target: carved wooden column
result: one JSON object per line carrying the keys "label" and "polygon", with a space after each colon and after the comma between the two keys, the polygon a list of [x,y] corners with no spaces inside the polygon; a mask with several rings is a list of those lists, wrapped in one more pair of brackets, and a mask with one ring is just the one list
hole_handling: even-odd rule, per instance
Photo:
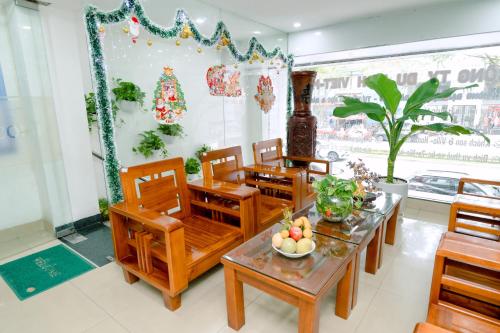
{"label": "carved wooden column", "polygon": [[[315,157],[316,143],[316,134],[317,122],[316,117],[311,114],[310,106],[314,82],[316,75],[316,71],[295,71],[291,73],[292,77],[294,100],[294,110],[293,115],[289,118],[287,128],[288,133],[287,151],[287,155],[294,156]],[[298,166],[296,161],[294,164]]]}

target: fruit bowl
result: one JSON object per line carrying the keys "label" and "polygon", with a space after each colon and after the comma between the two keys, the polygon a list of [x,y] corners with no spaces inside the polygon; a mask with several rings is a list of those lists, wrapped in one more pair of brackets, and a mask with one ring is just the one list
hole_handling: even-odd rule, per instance
{"label": "fruit bowl", "polygon": [[303,253],[288,253],[284,252],[272,245],[273,249],[282,255],[289,258],[293,258],[294,259],[303,257],[307,255],[308,255],[314,251],[316,246],[314,241],[312,241],[312,246],[310,251]]}

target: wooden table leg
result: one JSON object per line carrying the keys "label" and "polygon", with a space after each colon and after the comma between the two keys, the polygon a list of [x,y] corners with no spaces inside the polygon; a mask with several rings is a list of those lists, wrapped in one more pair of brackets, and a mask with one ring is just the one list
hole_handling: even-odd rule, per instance
{"label": "wooden table leg", "polygon": [[392,215],[389,219],[387,223],[387,228],[385,238],[385,243],[390,245],[394,245],[395,241],[396,228],[397,224],[398,217],[400,205],[400,203],[398,203],[394,210]]}
{"label": "wooden table leg", "polygon": [[357,252],[355,256],[354,263],[355,268],[354,269],[353,294],[352,292],[352,308],[356,307],[357,301],[358,292],[360,269],[360,263],[361,253]]}
{"label": "wooden table leg", "polygon": [[227,312],[228,320],[228,326],[235,330],[239,330],[245,323],[244,303],[243,286],[242,282],[237,279],[236,272],[235,270],[229,267],[225,266],[224,269],[225,282],[226,296]]}
{"label": "wooden table leg", "polygon": [[374,274],[377,272],[379,260],[380,249],[382,245],[382,239],[381,241],[382,231],[383,225],[380,225],[376,230],[373,238],[367,246],[366,255],[365,272],[372,274]]}
{"label": "wooden table leg", "polygon": [[378,264],[377,268],[380,269],[382,265],[383,259],[383,253],[384,245],[382,241],[383,240],[385,241],[386,236],[388,219],[387,220],[385,216],[384,219],[384,221],[381,226],[382,229],[380,249],[379,250],[379,257]]}
{"label": "wooden table leg", "polygon": [[320,310],[319,312],[320,304],[320,299],[315,302],[307,302],[303,300],[299,300],[299,308],[298,333],[319,333],[319,326]]}
{"label": "wooden table leg", "polygon": [[354,283],[355,260],[354,258],[348,263],[344,277],[340,280],[337,286],[337,290],[335,312],[336,315],[344,319],[348,318],[351,312],[352,308],[352,299]]}

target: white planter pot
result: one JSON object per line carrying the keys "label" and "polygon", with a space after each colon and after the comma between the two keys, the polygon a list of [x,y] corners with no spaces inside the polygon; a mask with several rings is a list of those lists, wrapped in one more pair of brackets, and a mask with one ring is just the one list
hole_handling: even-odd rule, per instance
{"label": "white planter pot", "polygon": [[380,182],[376,184],[378,188],[385,192],[398,194],[402,196],[402,200],[400,206],[399,215],[403,215],[408,197],[408,183],[406,180],[399,178],[394,178],[395,183],[391,184],[385,182],[385,177],[380,177]]}
{"label": "white planter pot", "polygon": [[126,113],[131,114],[139,110],[140,108],[140,104],[136,102],[126,101],[122,101],[124,100],[120,101],[118,105],[120,109],[120,111],[122,111]]}
{"label": "white planter pot", "polygon": [[202,177],[198,174],[187,174],[187,181],[190,182],[201,178]]}

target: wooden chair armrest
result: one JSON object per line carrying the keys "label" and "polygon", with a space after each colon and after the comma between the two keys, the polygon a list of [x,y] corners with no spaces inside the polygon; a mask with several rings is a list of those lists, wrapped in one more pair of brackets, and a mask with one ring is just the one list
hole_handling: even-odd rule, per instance
{"label": "wooden chair armrest", "polygon": [[312,163],[316,163],[325,164],[326,168],[326,171],[324,172],[311,169],[308,166],[308,173],[323,175],[326,175],[330,173],[331,164],[332,162],[328,160],[316,159],[318,158],[311,157],[291,156],[283,156],[284,161],[288,160],[293,162],[294,161],[298,161]]}
{"label": "wooden chair armrest", "polygon": [[199,179],[192,182],[188,183],[188,188],[192,190],[205,192],[217,195],[227,199],[239,200],[243,200],[251,197],[261,192],[257,189],[249,186],[225,182],[216,180],[210,181],[204,181],[203,179]]}
{"label": "wooden chair armrest", "polygon": [[123,203],[119,203],[110,207],[110,211],[126,217],[153,228],[161,229],[168,233],[180,228],[183,228],[183,223],[179,220],[170,216],[161,214],[161,213],[156,211],[144,208],[136,207],[131,207]]}
{"label": "wooden chair armrest", "polygon": [[459,184],[457,192],[459,194],[463,194],[463,189],[465,184],[468,183],[474,183],[490,185],[496,186],[500,186],[500,181],[489,180],[483,179],[470,178],[466,177],[463,177],[459,179]]}

